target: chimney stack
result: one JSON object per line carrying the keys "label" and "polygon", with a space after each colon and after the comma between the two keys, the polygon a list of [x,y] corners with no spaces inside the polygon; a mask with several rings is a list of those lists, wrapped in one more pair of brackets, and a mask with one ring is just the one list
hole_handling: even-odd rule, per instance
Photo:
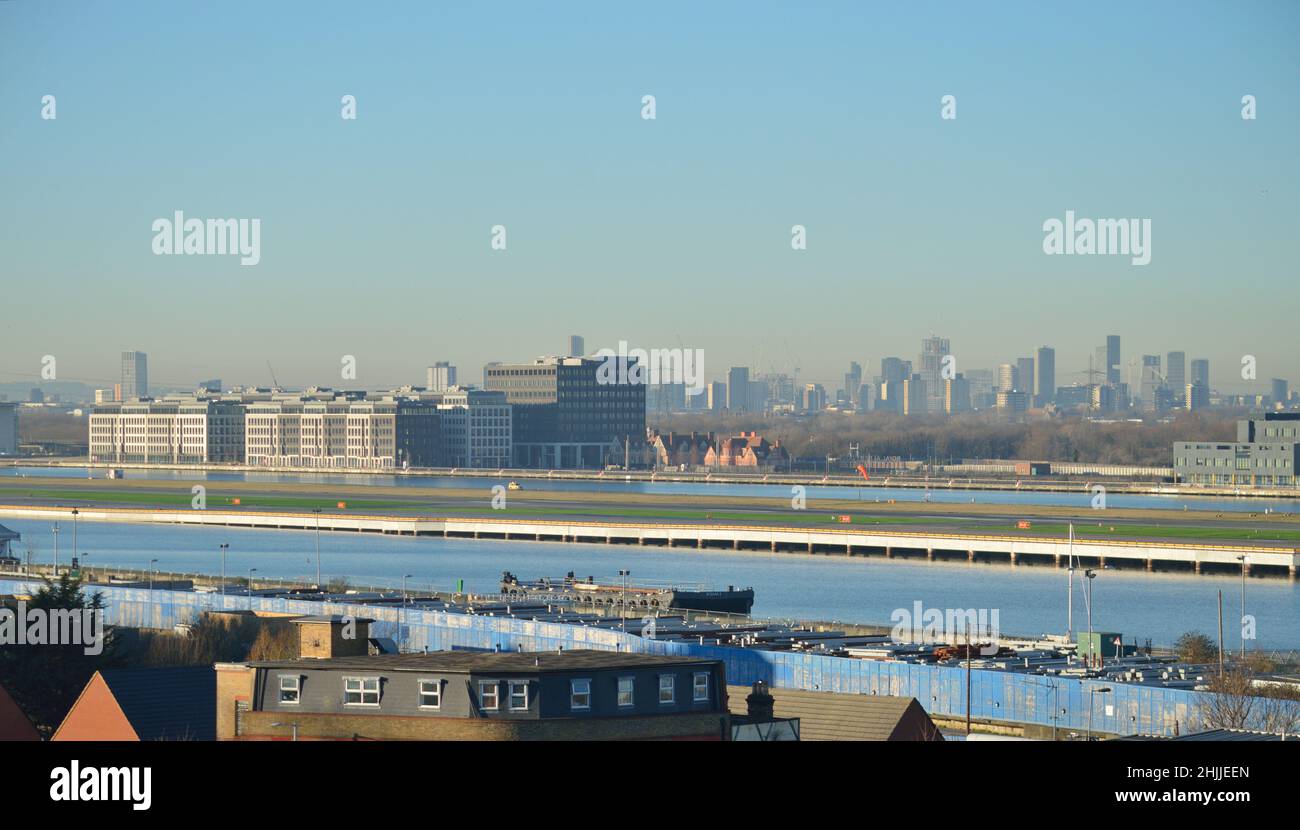
{"label": "chimney stack", "polygon": [[346,656],[366,656],[369,652],[369,631],[370,619],[333,615],[319,615],[298,618],[291,621],[298,626],[299,640],[299,656],[304,658],[327,659]]}
{"label": "chimney stack", "polygon": [[757,681],[753,684],[751,692],[746,698],[748,716],[755,721],[760,722],[772,721],[774,714],[774,700],[770,693],[768,685],[765,681]]}

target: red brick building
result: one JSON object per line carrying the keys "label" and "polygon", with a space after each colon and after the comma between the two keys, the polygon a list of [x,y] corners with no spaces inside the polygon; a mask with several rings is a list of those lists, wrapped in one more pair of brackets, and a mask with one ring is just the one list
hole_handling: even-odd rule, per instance
{"label": "red brick building", "polygon": [[770,443],[756,432],[750,431],[731,438],[724,439],[705,456],[705,466],[734,467],[750,467],[777,466],[788,463],[789,458],[788,454],[778,441]]}
{"label": "red brick building", "polygon": [[709,453],[714,449],[715,437],[713,433],[663,433],[653,432],[650,437],[649,442],[652,455],[652,464],[659,467],[680,467],[685,465],[688,469],[704,465]]}

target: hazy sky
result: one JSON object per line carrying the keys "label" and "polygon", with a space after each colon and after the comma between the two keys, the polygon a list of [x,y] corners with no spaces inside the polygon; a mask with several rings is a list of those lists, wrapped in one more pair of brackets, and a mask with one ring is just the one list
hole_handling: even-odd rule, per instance
{"label": "hazy sky", "polygon": [[[711,378],[738,363],[835,384],[854,358],[873,376],[883,355],[916,359],[924,334],[949,336],[960,370],[1011,361],[1045,343],[1057,347],[1059,384],[1071,383],[1108,332],[1124,336],[1124,359],[1177,349],[1212,361],[1214,386],[1230,389],[1242,354],[1257,355],[1261,390],[1271,375],[1300,382],[1300,286],[1295,247],[1300,210],[1300,3],[614,3],[0,2],[0,381],[36,380],[42,355],[55,355],[59,378],[106,385],[118,379],[120,349],[147,350],[153,384],[268,383],[267,360],[283,385],[340,385],[340,356],[356,355],[360,386],[423,381],[423,366],[446,358],[476,381],[486,360],[520,360],[563,350],[568,333],[585,334],[587,346],[702,347]],[[231,256],[154,256],[152,222],[179,209],[194,218],[259,218],[262,261],[250,267]],[[1071,209],[1081,217],[1151,219],[1152,263],[1134,267],[1127,256],[1045,256],[1042,223]],[[791,250],[791,225],[807,226],[807,251]],[[491,250],[491,227],[507,227],[507,250]],[[342,95],[356,96],[357,119],[340,118]],[[957,119],[940,118],[942,96],[956,95]],[[1243,121],[1241,97],[1255,95],[1258,118]],[[55,95],[57,119],[41,119],[43,95]],[[645,94],[656,96],[656,120],[640,117]]]}

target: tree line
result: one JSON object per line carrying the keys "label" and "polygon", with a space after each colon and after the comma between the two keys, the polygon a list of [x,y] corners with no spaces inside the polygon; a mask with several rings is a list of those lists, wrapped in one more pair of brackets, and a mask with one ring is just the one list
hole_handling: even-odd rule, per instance
{"label": "tree line", "polygon": [[721,436],[754,430],[770,441],[778,440],[793,457],[804,459],[846,458],[855,444],[859,456],[899,457],[906,460],[952,463],[965,459],[1003,459],[1147,466],[1171,466],[1173,443],[1180,441],[1235,441],[1235,413],[1177,413],[1171,420],[1105,423],[1075,417],[1009,422],[983,412],[951,416],[904,417],[889,413],[846,414],[830,412],[809,416],[769,416],[709,412],[647,416],[649,426],[662,432],[714,432]]}

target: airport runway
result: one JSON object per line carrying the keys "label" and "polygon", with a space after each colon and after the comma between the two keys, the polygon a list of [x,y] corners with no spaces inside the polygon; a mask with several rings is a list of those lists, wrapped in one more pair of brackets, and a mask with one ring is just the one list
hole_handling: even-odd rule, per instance
{"label": "airport runway", "polygon": [[[660,495],[546,490],[514,490],[427,488],[338,484],[223,482],[202,482],[202,503],[207,509],[311,511],[431,517],[504,517],[553,521],[628,521],[682,524],[805,527],[848,524],[885,530],[1063,537],[1073,522],[1078,539],[1122,539],[1216,543],[1246,542],[1263,546],[1300,548],[1300,514],[1269,512],[1247,513],[1142,509],[1093,509],[1058,506],[930,503],[881,500],[818,499],[812,489],[802,506],[788,498]],[[26,478],[0,480],[0,504],[159,508],[195,507],[197,496],[191,481]]]}

